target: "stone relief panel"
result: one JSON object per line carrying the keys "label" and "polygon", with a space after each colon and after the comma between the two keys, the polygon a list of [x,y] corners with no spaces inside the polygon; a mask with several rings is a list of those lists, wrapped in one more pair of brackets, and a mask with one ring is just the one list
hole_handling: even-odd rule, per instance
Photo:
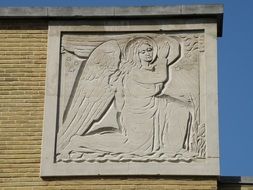
{"label": "stone relief panel", "polygon": [[56,162],[193,162],[197,160],[206,158],[206,125],[200,121],[199,100],[200,89],[199,84],[199,69],[201,52],[204,52],[204,35],[200,32],[190,32],[186,33],[153,33],[119,34],[115,33],[109,34],[63,33],[61,43],[61,65],[60,69],[61,77],[59,109],[55,157]]}

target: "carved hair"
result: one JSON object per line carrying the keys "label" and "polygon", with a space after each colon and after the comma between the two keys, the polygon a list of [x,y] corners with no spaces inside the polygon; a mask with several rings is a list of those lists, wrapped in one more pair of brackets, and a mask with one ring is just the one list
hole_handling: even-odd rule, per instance
{"label": "carved hair", "polygon": [[156,59],[157,53],[157,45],[154,40],[147,36],[145,37],[136,37],[128,41],[124,49],[123,56],[121,63],[121,70],[128,73],[131,69],[135,67],[140,68],[141,66],[141,62],[139,56],[139,52],[138,50],[141,45],[146,44],[147,44],[153,47],[153,58],[151,62],[152,62]]}

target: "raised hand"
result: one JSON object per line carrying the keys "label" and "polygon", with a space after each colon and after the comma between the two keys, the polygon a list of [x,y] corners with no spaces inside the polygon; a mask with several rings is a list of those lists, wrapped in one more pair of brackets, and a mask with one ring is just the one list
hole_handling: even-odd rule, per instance
{"label": "raised hand", "polygon": [[161,58],[167,58],[169,54],[170,48],[169,42],[167,41],[163,42],[161,42],[158,46],[158,57]]}

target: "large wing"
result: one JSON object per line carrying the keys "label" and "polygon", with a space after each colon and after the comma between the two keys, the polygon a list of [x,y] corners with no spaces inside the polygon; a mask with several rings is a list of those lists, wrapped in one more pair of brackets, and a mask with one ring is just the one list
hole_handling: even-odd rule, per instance
{"label": "large wing", "polygon": [[76,86],[72,91],[68,105],[66,109],[63,124],[59,130],[58,134],[57,143],[57,152],[59,152],[66,147],[70,140],[74,135],[82,135],[88,131],[94,122],[99,120],[107,110],[111,104],[114,98],[115,91],[110,83],[110,77],[118,72],[118,68],[120,59],[120,49],[118,44],[115,40],[111,40],[104,43],[99,46],[92,52],[84,66],[80,75],[76,77]]}

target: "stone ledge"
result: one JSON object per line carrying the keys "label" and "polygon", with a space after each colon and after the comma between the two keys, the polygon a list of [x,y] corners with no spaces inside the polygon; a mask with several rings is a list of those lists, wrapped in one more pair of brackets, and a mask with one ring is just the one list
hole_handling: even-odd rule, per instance
{"label": "stone ledge", "polygon": [[16,18],[35,18],[58,19],[74,19],[97,18],[115,18],[119,17],[120,18],[124,17],[131,18],[137,17],[141,18],[150,17],[183,18],[201,18],[206,17],[215,19],[218,25],[218,36],[222,36],[223,12],[223,4],[210,4],[208,5],[185,5],[163,6],[150,6],[128,7],[10,7],[0,8],[0,19],[9,18],[9,19]]}
{"label": "stone ledge", "polygon": [[0,17],[90,17],[123,16],[179,16],[192,15],[196,16],[201,15],[219,15],[223,14],[223,5],[218,4],[208,5],[186,5],[164,6],[150,6],[128,7],[97,7],[99,8],[91,7],[80,7],[82,8],[76,7],[12,7],[0,8]]}

